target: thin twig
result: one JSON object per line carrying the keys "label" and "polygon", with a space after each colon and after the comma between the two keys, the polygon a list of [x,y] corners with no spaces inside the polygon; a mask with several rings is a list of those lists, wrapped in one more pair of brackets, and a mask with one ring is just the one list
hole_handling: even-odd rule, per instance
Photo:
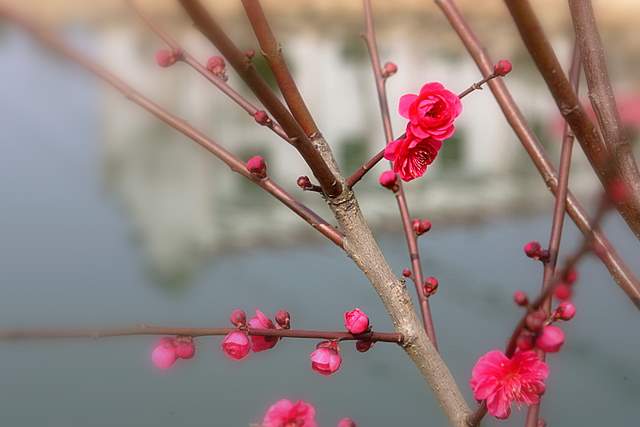
{"label": "thin twig", "polygon": [[[544,149],[527,123],[522,113],[509,92],[503,79],[495,79],[489,82],[489,86],[507,121],[522,144],[548,188],[553,194],[557,194],[558,179],[554,168]],[[493,62],[455,4],[454,0],[433,0],[441,9],[445,16],[484,76],[489,76],[493,71]],[[625,293],[636,307],[640,308],[640,283],[636,277],[601,231],[595,230],[594,239],[602,249],[597,254],[614,280]],[[567,212],[584,236],[592,234],[593,228],[586,211],[575,197],[569,192],[567,198]]]}
{"label": "thin twig", "polygon": [[[616,150],[611,151],[600,135],[598,129],[589,118],[579,101],[559,63],[551,45],[544,32],[531,5],[529,0],[504,0],[518,29],[521,37],[532,58],[536,64],[552,95],[562,116],[566,119],[605,189],[615,180],[621,179],[625,183],[640,182],[640,174],[632,157],[633,168],[624,167]],[[634,184],[639,192],[629,191],[629,196],[616,201],[616,207],[627,223],[630,229],[640,238],[640,185]],[[609,156],[615,164],[615,168],[610,168],[607,160]],[[628,151],[628,157],[633,155]]]}
{"label": "thin twig", "polygon": [[[396,199],[401,214],[404,233],[407,241],[413,274],[414,282],[419,301],[424,328],[433,345],[437,348],[436,334],[430,311],[428,299],[424,292],[423,285],[423,276],[416,234],[412,227],[407,203],[402,184],[399,181],[399,189],[396,193]],[[377,46],[371,2],[370,0],[363,0],[365,23],[365,31],[363,35],[371,61],[377,91],[380,110],[387,144],[394,140],[385,86],[386,80],[383,76]]]}
{"label": "thin twig", "polygon": [[114,74],[64,43],[62,39],[55,34],[9,9],[0,7],[0,10],[8,20],[18,25],[31,34],[37,41],[69,60],[76,63],[95,75],[121,93],[128,99],[149,112],[161,121],[193,140],[226,164],[233,171],[245,177],[272,195],[339,247],[343,247],[343,236],[338,231],[310,209],[299,202],[269,178],[259,179],[247,170],[244,163],[230,152],[213,140],[194,128],[182,119],[172,114],[138,92]]}
{"label": "thin twig", "polygon": [[458,97],[461,99],[472,92],[476,90],[482,90],[482,86],[486,83],[495,78],[499,76],[499,75],[494,72],[490,75],[477,82],[474,83],[468,88],[459,94]]}
{"label": "thin twig", "polygon": [[330,167],[299,124],[263,79],[258,74],[253,64],[239,48],[232,41],[198,0],[179,0],[180,4],[188,14],[200,32],[213,43],[273,117],[280,125],[288,136],[290,142],[299,152],[317,179],[323,190],[324,194],[332,199],[342,193],[342,185]]}
{"label": "thin twig", "polygon": [[346,179],[345,184],[350,189],[354,187],[356,183],[358,183],[368,171],[370,171],[378,162],[384,158],[384,154],[385,150],[383,149],[380,151],[356,170],[353,174]]}
{"label": "thin twig", "polygon": [[[175,327],[155,326],[143,324],[136,326],[96,329],[60,329],[48,328],[26,329],[12,329],[0,330],[0,340],[48,339],[61,338],[97,338],[146,335],[183,336],[199,337],[206,336],[223,336],[239,329],[231,327],[218,328],[198,327]],[[398,333],[370,332],[358,335],[340,331],[289,329],[271,329],[247,328],[247,334],[251,336],[258,336],[288,338],[339,340],[341,341],[360,340],[375,342],[387,342],[401,344],[404,337]]]}
{"label": "thin twig", "polygon": [[[175,52],[179,52],[180,60],[186,63],[205,78],[217,88],[243,109],[253,118],[255,114],[259,109],[231,87],[227,82],[210,71],[171,36],[152,20],[137,4],[135,0],[127,0],[127,2],[134,11],[148,28],[160,38],[170,48]],[[270,129],[283,139],[288,141],[288,137],[282,128],[275,122],[271,121]]]}

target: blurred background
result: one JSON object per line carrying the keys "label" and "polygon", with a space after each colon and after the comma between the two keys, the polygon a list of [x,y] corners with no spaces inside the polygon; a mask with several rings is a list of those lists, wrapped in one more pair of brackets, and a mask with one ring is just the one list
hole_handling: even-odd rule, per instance
{"label": "blurred background", "polygon": [[[0,21],[0,327],[46,326],[101,326],[146,323],[182,326],[223,326],[232,308],[261,309],[270,314],[283,307],[292,313],[294,328],[340,329],[342,312],[357,305],[372,314],[375,329],[390,330],[390,323],[374,292],[352,262],[276,201],[234,174],[210,155],[77,68],[44,51],[20,31]],[[378,345],[364,356],[345,344],[343,369],[332,378],[319,378],[307,365],[314,342],[285,340],[274,351],[258,354],[239,364],[227,361],[218,349],[220,339],[200,339],[198,358],[159,375],[148,360],[155,339],[136,337],[84,342],[0,343],[0,426],[245,426],[260,419],[265,407],[282,397],[306,399],[317,406],[321,426],[334,425],[340,417],[351,416],[363,427],[398,425],[446,425],[446,420],[412,364],[393,346]],[[519,314],[510,299],[515,288],[535,294],[540,286],[541,268],[522,255],[521,246],[530,240],[548,241],[553,200],[487,89],[466,97],[456,136],[447,142],[425,177],[406,186],[412,215],[431,218],[434,229],[420,240],[426,274],[439,277],[441,287],[432,304],[441,350],[470,401],[467,378],[478,355],[503,345]],[[310,173],[296,153],[183,64],[160,70],[152,57],[161,44],[121,1],[28,0],[8,2],[59,31],[70,42],[125,78],[142,92],[184,118],[244,159],[256,154],[265,156],[272,177],[326,217],[330,215],[316,194],[299,192],[294,178]],[[382,147],[383,135],[368,55],[359,34],[362,30],[361,3],[356,0],[263,1],[303,95],[344,172],[348,174]],[[576,321],[566,325],[568,339],[563,352],[550,358],[551,374],[543,414],[551,426],[632,426],[640,393],[640,375],[636,368],[640,346],[637,312],[597,260],[590,259],[580,268]],[[400,134],[403,121],[395,112],[399,97],[435,80],[460,93],[481,75],[438,9],[428,0],[375,1],[373,5],[382,60],[394,60],[400,71],[387,82],[395,131]],[[458,3],[494,59],[509,58],[515,65],[506,82],[542,142],[557,164],[561,125],[552,100],[527,55],[501,1],[464,1]],[[623,116],[635,140],[640,123],[640,40],[637,36],[640,3],[630,0],[593,0]],[[385,252],[397,273],[409,263],[394,198],[376,184],[380,166],[357,186],[357,194]],[[146,11],[202,61],[216,52],[193,28],[174,0],[139,1]],[[565,2],[542,0],[533,2],[561,60],[568,64],[572,42],[572,29]],[[258,48],[238,1],[207,1],[241,49]],[[576,144],[570,187],[590,209],[594,208],[599,184]],[[632,268],[640,272],[639,243],[615,213],[604,228]],[[562,249],[568,254],[581,238],[573,223],[567,220]],[[488,421],[487,425],[522,425],[523,409],[504,422]],[[250,99],[254,98],[231,70],[229,83]],[[264,60],[255,58],[260,72],[273,84]]]}

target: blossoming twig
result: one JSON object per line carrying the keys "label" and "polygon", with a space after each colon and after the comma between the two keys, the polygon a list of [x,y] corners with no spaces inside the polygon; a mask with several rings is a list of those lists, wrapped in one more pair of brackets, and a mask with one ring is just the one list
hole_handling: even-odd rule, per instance
{"label": "blossoming twig", "polygon": [[[420,305],[424,328],[433,345],[437,348],[436,336],[428,301],[423,288],[423,277],[417,240],[411,224],[408,207],[401,182],[398,182],[398,189],[395,193],[398,206],[401,214],[404,233],[407,241],[413,274],[414,282]],[[369,53],[377,90],[380,109],[387,145],[394,140],[386,93],[385,79],[383,75],[378,52],[374,26],[372,8],[370,0],[363,0],[365,23],[365,32],[363,36]]]}
{"label": "blossoming twig", "polygon": [[342,235],[332,226],[307,207],[296,200],[285,190],[268,177],[258,178],[248,170],[243,162],[213,140],[191,126],[180,118],[172,114],[141,94],[115,75],[67,45],[55,34],[22,17],[8,8],[3,8],[4,16],[27,31],[38,41],[62,56],[76,63],[92,73],[110,85],[132,102],[148,111],[160,120],[193,140],[228,165],[231,170],[250,180],[284,204],[338,246],[342,247],[343,243]]}
{"label": "blossoming twig", "polygon": [[[127,0],[127,4],[133,9],[147,27],[166,43],[171,50],[178,53],[178,58],[193,68],[233,101],[247,112],[251,117],[255,117],[259,109],[236,91],[224,80],[213,73],[186,50],[172,37],[167,32],[162,29],[148,16],[143,12],[141,8],[137,5],[135,0]],[[288,141],[288,136],[280,126],[273,121],[269,120],[267,127],[283,139]]]}
{"label": "blossoming twig", "polygon": [[[558,178],[553,166],[546,152],[527,123],[518,106],[515,102],[505,84],[501,79],[493,79],[488,84],[507,121],[522,144],[550,191],[555,195],[558,188]],[[593,238],[603,250],[596,253],[606,267],[616,283],[636,306],[640,309],[640,282],[613,247],[601,230],[594,230],[593,226],[585,209],[569,190],[567,197],[567,212],[584,236],[593,234]],[[454,0],[433,0],[440,8],[450,24],[460,38],[468,52],[484,76],[489,76],[493,71],[493,63],[487,53],[455,4]]]}

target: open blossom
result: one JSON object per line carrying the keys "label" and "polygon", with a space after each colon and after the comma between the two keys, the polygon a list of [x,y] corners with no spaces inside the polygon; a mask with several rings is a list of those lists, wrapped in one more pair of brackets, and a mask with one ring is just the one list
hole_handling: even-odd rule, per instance
{"label": "open blossom", "polygon": [[369,319],[367,315],[361,310],[358,307],[352,310],[344,313],[344,324],[346,329],[351,333],[356,335],[361,334],[365,332],[369,329]]}
{"label": "open blossom", "polygon": [[431,137],[422,138],[418,137],[413,133],[409,123],[405,136],[390,143],[385,147],[384,157],[393,162],[393,171],[398,174],[405,181],[410,181],[423,175],[426,171],[428,166],[433,162],[442,146],[442,141]]}
{"label": "open blossom", "polygon": [[286,399],[282,399],[269,407],[265,415],[262,423],[262,427],[317,427],[315,416],[315,408],[310,404],[301,400],[294,403]]}
{"label": "open blossom", "polygon": [[221,344],[221,347],[226,356],[234,360],[240,360],[246,357],[250,351],[250,346],[249,339],[245,332],[237,331],[233,331],[226,335]]}
{"label": "open blossom", "polygon": [[408,129],[418,139],[430,138],[441,141],[451,137],[455,130],[454,121],[460,114],[462,110],[462,104],[457,95],[448,90],[441,83],[434,82],[423,85],[419,94],[406,94],[401,97],[399,103],[399,114],[409,120]]}
{"label": "open blossom", "polygon": [[[268,350],[274,347],[278,341],[278,337],[251,336],[251,350],[255,352],[259,352]],[[262,312],[256,309],[256,316],[250,319],[248,323],[250,328],[259,329],[275,329],[274,323]]]}
{"label": "open blossom", "polygon": [[548,368],[545,362],[541,360],[534,351],[519,351],[510,360],[500,350],[493,350],[480,357],[473,369],[470,384],[474,394],[474,398],[480,401],[486,400],[488,412],[497,418],[504,419],[510,415],[512,402],[521,403],[528,405],[538,403],[541,395],[545,390],[544,380],[548,377]]}
{"label": "open blossom", "polygon": [[327,341],[321,343],[317,346],[316,350],[311,353],[310,357],[312,364],[312,369],[319,374],[327,376],[333,374],[340,368],[342,360],[336,343]]}

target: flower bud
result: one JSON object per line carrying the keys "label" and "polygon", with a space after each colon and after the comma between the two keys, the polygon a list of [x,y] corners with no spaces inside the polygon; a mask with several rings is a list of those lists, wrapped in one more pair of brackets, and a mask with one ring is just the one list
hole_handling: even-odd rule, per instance
{"label": "flower bud", "polygon": [[242,327],[246,326],[246,320],[247,320],[245,311],[240,309],[234,309],[231,314],[229,319],[232,324],[237,327]]}
{"label": "flower bud", "polygon": [[373,343],[372,341],[368,340],[357,340],[355,346],[357,351],[360,352],[366,352],[372,347]]}
{"label": "flower bud", "polygon": [[398,70],[398,68],[396,64],[392,62],[386,62],[383,67],[382,73],[382,77],[387,78],[395,74]]}
{"label": "flower bud", "polygon": [[323,347],[318,348],[311,353],[310,357],[312,369],[319,374],[327,376],[333,374],[340,368],[342,360],[338,350],[328,347]]}
{"label": "flower bud", "polygon": [[494,73],[500,76],[504,76],[511,72],[512,68],[512,63],[508,60],[504,59],[499,61],[494,65]]}
{"label": "flower bud", "polygon": [[513,299],[515,303],[519,306],[527,306],[528,304],[528,298],[525,292],[519,290],[515,292],[514,291]]}
{"label": "flower bud", "polygon": [[223,76],[225,71],[225,67],[226,67],[224,59],[220,56],[212,56],[207,60],[206,68],[212,73],[218,76]]}
{"label": "flower bud", "polygon": [[563,301],[569,299],[572,295],[572,291],[571,286],[565,283],[559,283],[554,289],[554,294],[557,299]]}
{"label": "flower bud", "polygon": [[245,57],[249,60],[251,60],[254,58],[255,54],[255,50],[253,49],[246,49],[244,53]]}
{"label": "flower bud", "polygon": [[248,336],[245,332],[237,331],[233,331],[226,335],[221,344],[221,348],[225,355],[231,359],[236,360],[240,360],[246,357],[250,351],[250,344]]}
{"label": "flower bud", "polygon": [[345,327],[350,333],[355,335],[363,333],[369,330],[369,317],[362,311],[358,307],[352,310],[344,313],[344,323]]}
{"label": "flower bud", "polygon": [[546,319],[546,315],[543,311],[539,310],[528,314],[526,317],[525,322],[527,329],[533,332],[537,332],[542,329],[543,326]]}
{"label": "flower bud", "polygon": [[572,268],[566,272],[564,276],[564,280],[567,284],[572,285],[577,281],[578,277],[578,273],[576,269]]}
{"label": "flower bud", "polygon": [[289,329],[290,327],[290,313],[284,310],[280,310],[276,313],[275,318],[276,322],[281,328],[285,329]]}
{"label": "flower bud", "polygon": [[524,351],[531,350],[534,346],[534,339],[532,335],[528,333],[521,333],[516,342],[517,348],[522,351]]}
{"label": "flower bud", "polygon": [[299,187],[304,190],[307,190],[313,187],[313,185],[310,180],[308,176],[301,176],[299,177],[298,177],[296,182],[298,186]]}
{"label": "flower bud", "polygon": [[174,364],[177,359],[176,350],[173,338],[162,338],[152,352],[151,358],[154,365],[158,368],[164,370],[168,369]]}
{"label": "flower bud", "polygon": [[542,249],[540,243],[536,241],[531,241],[524,245],[523,249],[527,257],[534,259],[540,259],[542,251]]}
{"label": "flower bud", "polygon": [[165,68],[170,66],[176,63],[179,57],[177,53],[170,50],[165,49],[161,49],[156,52],[155,57],[156,62],[158,66]]}
{"label": "flower bud", "polygon": [[357,427],[356,423],[350,418],[343,418],[338,422],[337,427]]}
{"label": "flower bud", "polygon": [[193,338],[189,336],[180,336],[175,339],[175,350],[177,358],[184,359],[191,359],[195,356],[196,350],[195,344]]}
{"label": "flower bud", "polygon": [[397,180],[397,176],[394,172],[389,170],[382,173],[379,178],[379,183],[384,187],[395,192],[398,190]]}
{"label": "flower bud", "polygon": [[438,288],[439,284],[439,283],[438,279],[432,276],[426,278],[424,285],[424,292],[426,296],[431,296],[435,294]]}
{"label": "flower bud", "polygon": [[571,320],[575,316],[576,308],[574,304],[568,301],[564,301],[557,307],[556,312],[556,317],[562,320],[567,321]]}
{"label": "flower bud", "polygon": [[565,339],[564,332],[559,327],[552,325],[548,325],[543,328],[542,331],[536,340],[536,347],[545,352],[549,353],[553,353],[558,352],[564,343]]}
{"label": "flower bud", "polygon": [[254,175],[259,178],[265,178],[267,169],[265,161],[262,156],[254,156],[247,161],[246,166],[247,170]]}
{"label": "flower bud", "polygon": [[404,268],[402,272],[402,275],[407,278],[411,277],[412,275],[412,273],[410,269],[406,268]]}
{"label": "flower bud", "polygon": [[431,229],[432,225],[430,221],[427,219],[419,220],[421,219],[414,219],[412,222],[412,227],[417,236],[419,236],[427,232]]}
{"label": "flower bud", "polygon": [[257,123],[264,126],[270,126],[272,122],[268,115],[265,111],[261,110],[259,110],[254,113],[254,118]]}

